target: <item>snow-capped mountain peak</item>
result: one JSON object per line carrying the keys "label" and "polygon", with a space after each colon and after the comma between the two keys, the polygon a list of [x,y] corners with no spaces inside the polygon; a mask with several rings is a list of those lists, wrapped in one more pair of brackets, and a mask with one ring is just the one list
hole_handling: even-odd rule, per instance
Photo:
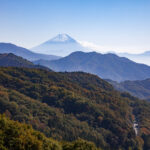
{"label": "snow-capped mountain peak", "polygon": [[68,35],[66,34],[58,34],[58,35],[51,39],[31,49],[34,51],[34,52],[48,54],[59,56],[66,56],[72,53],[72,52],[79,51],[87,51],[87,48],[84,47],[78,42]]}
{"label": "snow-capped mountain peak", "polygon": [[75,40],[68,35],[66,34],[58,34],[57,36],[53,38],[48,41],[47,40],[47,44],[49,42],[77,42]]}

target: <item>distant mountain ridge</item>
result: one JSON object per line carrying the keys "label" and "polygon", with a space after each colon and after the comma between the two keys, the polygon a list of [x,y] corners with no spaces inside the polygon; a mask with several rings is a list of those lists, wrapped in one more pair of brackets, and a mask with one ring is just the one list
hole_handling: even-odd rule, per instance
{"label": "distant mountain ridge", "polygon": [[62,58],[58,60],[48,61],[42,60],[36,61],[33,63],[43,65],[49,67],[54,70],[57,71],[70,71],[68,72],[75,71],[82,71],[90,73],[95,74],[101,77],[101,78],[114,80],[115,81],[134,80],[142,80],[150,77],[150,67],[146,65],[136,63],[124,57],[118,57],[117,55],[113,54],[102,54],[94,52],[84,53],[86,52],[75,52],[66,57]]}
{"label": "distant mountain ridge", "polygon": [[122,57],[126,57],[138,63],[141,63],[145,64],[150,65],[150,51],[146,51],[146,52],[140,54],[136,54],[124,53],[118,53],[117,55]]}
{"label": "distant mountain ridge", "polygon": [[68,55],[72,53],[72,52],[79,51],[88,51],[88,49],[84,47],[74,39],[68,35],[66,34],[58,34],[57,36],[37,46],[32,48],[33,51],[36,52],[41,53],[54,55],[58,56],[62,56],[63,57]]}
{"label": "distant mountain ridge", "polygon": [[9,53],[7,54],[0,54],[0,67],[17,67],[32,68],[36,68],[48,70],[50,71],[51,70],[46,67],[39,65],[35,65],[31,62],[27,60],[22,58],[22,57],[14,55],[15,54]]}
{"label": "distant mountain ridge", "polygon": [[115,89],[120,91],[123,92],[128,92],[132,95],[142,99],[145,99],[150,100],[150,78],[148,79],[142,80],[130,81],[126,81],[118,83],[118,82],[110,80],[105,80],[112,84]]}
{"label": "distant mountain ridge", "polygon": [[0,43],[0,53],[12,53],[18,56],[20,56],[30,61],[33,61],[41,59],[50,60],[52,60],[60,58],[61,57],[51,55],[47,55],[35,53],[25,48],[17,46],[13,44],[9,43]]}

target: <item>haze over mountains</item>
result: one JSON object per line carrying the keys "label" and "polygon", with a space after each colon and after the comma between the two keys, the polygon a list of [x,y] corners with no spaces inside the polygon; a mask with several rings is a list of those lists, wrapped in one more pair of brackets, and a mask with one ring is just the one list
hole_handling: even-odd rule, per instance
{"label": "haze over mountains", "polygon": [[[63,57],[68,55],[72,53],[72,52],[79,51],[87,52],[91,51],[95,51],[100,52],[100,49],[99,51],[91,48],[92,47],[84,47],[77,41],[73,38],[71,37],[67,34],[58,34],[53,38],[37,46],[32,48],[33,51],[39,53],[47,54],[52,55],[61,56]],[[145,64],[150,65],[150,60],[149,62],[150,57],[150,53],[148,50],[147,52],[139,54],[121,53],[119,53],[113,52],[119,56],[124,57],[126,57],[138,63],[142,63]]]}
{"label": "haze over mountains", "polygon": [[[66,34],[58,34],[57,36],[46,42],[35,48],[33,50],[37,52],[48,53],[52,55],[36,53],[22,47],[17,46],[13,44],[7,43],[0,43],[0,53],[12,53],[18,56],[20,56],[39,65],[42,65],[50,68],[56,71],[82,71],[87,72],[98,75],[100,77],[106,79],[110,79],[115,81],[136,80],[142,80],[146,79],[150,77],[150,67],[148,66],[136,63],[126,58],[120,57],[114,54],[102,54],[94,52],[88,52],[89,50],[82,46],[75,40],[73,38]],[[143,53],[143,58],[146,57],[148,58],[148,52],[144,54]],[[61,58],[60,56],[64,56],[66,57]]]}
{"label": "haze over mountains", "polygon": [[34,63],[49,67],[50,68],[56,71],[70,71],[68,72],[75,71],[82,71],[87,72],[98,75],[100,77],[106,79],[110,79],[115,81],[134,80],[142,80],[150,77],[150,67],[146,65],[136,63],[124,57],[118,57],[117,55],[113,54],[102,54],[94,52],[84,53],[86,52],[75,52],[65,57],[57,60],[49,61],[42,60],[36,61]]}
{"label": "haze over mountains", "polygon": [[[150,125],[150,103],[147,101],[143,101],[130,95],[128,93],[116,91],[109,83],[98,77],[106,78],[118,81],[142,79],[150,78],[150,66],[136,63],[124,57],[120,57],[114,54],[102,54],[94,52],[89,52],[77,51],[72,53],[65,57],[61,58],[53,55],[53,60],[47,60],[47,58],[51,59],[51,55],[43,55],[35,53],[30,58],[27,54],[32,53],[31,51],[11,44],[3,44],[2,52],[8,52],[8,50],[22,56],[17,56],[11,53],[7,54],[0,54],[0,66],[0,112],[1,114],[5,113],[10,119],[29,124],[33,126],[33,128],[42,132],[47,136],[58,140],[59,141],[68,141],[64,143],[81,138],[93,142],[98,147],[103,150],[127,150],[131,149],[135,150],[140,149],[147,150],[149,149]],[[131,89],[129,84],[125,84],[128,86],[121,91],[130,91],[131,94],[134,95],[135,90],[144,96],[145,92],[149,90],[149,80],[145,80],[138,84],[138,80],[134,85],[131,81]],[[8,141],[12,136],[14,144],[20,147],[21,143],[17,144],[18,140],[24,141],[21,136],[14,140],[16,136],[17,130],[12,128],[14,135],[11,135],[7,130],[6,119],[4,119],[6,128],[2,130],[3,134],[2,135],[8,138]],[[69,145],[59,149],[62,150],[76,150],[80,148],[73,146],[73,148],[68,148]],[[9,145],[3,137],[0,143],[0,147]],[[46,69],[38,64],[44,65],[56,71],[64,71],[62,72],[56,72]],[[38,139],[44,139],[40,144],[47,139],[42,138],[39,133],[36,133]],[[22,58],[23,56],[33,60],[36,65],[26,59]],[[146,89],[138,91],[135,86]],[[82,150],[88,150],[87,145],[84,149],[82,145]],[[39,148],[39,150],[47,150],[47,146],[46,148]],[[98,150],[92,147],[89,150]],[[62,42],[66,41],[65,37],[62,41]],[[74,41],[70,39],[69,43]],[[133,127],[136,125],[137,130]],[[112,81],[118,85],[119,83]],[[4,133],[6,129],[8,133]],[[81,146],[81,143],[76,145]],[[56,43],[57,39],[53,41]],[[71,72],[73,71],[80,71],[78,72]],[[35,142],[33,139],[31,143]]]}
{"label": "haze over mountains", "polygon": [[[10,43],[0,43],[0,53],[13,53],[18,56],[20,56],[31,61],[40,60],[38,59],[50,60],[54,60],[60,58],[60,56],[64,57],[72,53],[72,52],[81,51],[86,52],[93,51],[97,51],[95,50],[87,47],[83,47],[78,41],[71,37],[67,34],[58,34],[53,38],[31,49],[35,52],[32,52],[31,50],[21,47],[15,45]],[[150,65],[150,51],[146,51],[146,52],[139,54],[121,53],[115,53],[115,52],[113,53],[119,55],[117,56],[125,57],[138,63],[142,63],[145,64]],[[108,52],[109,54],[109,51]]]}
{"label": "haze over mountains", "polygon": [[150,150],[150,55],[150,17],[150,0],[106,0],[12,0],[0,0],[0,150]]}
{"label": "haze over mountains", "polygon": [[0,52],[1,54],[6,53],[12,53],[18,56],[20,56],[31,61],[34,61],[40,59],[51,60],[60,58],[61,57],[51,55],[47,55],[36,53],[33,52],[25,48],[17,46],[13,44],[9,43],[0,43]]}
{"label": "haze over mountains", "polygon": [[[113,54],[100,54],[95,52],[87,53],[81,52],[77,52],[73,53],[68,56],[56,61],[55,60],[51,61],[47,60],[48,59],[57,59],[60,57],[49,55],[45,55],[41,54],[33,53],[29,50],[12,44],[6,43],[0,43],[0,48],[1,52],[12,52],[29,59],[27,60],[26,60],[11,53],[7,54],[0,54],[0,66],[6,67],[9,66],[17,67],[38,68],[47,69],[47,67],[51,68],[55,70],[56,71],[80,71],[89,72],[93,74],[96,74],[103,78],[107,78],[108,80],[117,90],[122,91],[126,91],[135,96],[144,99],[150,99],[149,80],[149,67],[147,66],[135,63],[125,58],[122,58],[117,56]],[[149,57],[149,52],[140,55],[142,55],[144,57]],[[27,61],[31,59],[32,60],[37,60],[33,62],[39,65],[34,65],[31,61]],[[144,66],[144,68],[146,67],[145,71],[143,71],[143,67],[138,67],[140,66]],[[33,56],[29,57],[27,57],[31,55],[29,54],[33,54]],[[124,66],[121,62],[119,61],[124,62]],[[141,58],[139,53],[138,57]],[[42,65],[46,66],[46,67],[40,66]],[[115,81],[119,81],[120,83],[119,83]],[[121,68],[122,69],[117,69],[117,68]],[[133,80],[138,80],[136,81],[132,81]],[[130,81],[126,81],[126,80],[130,80]],[[41,58],[40,60],[38,59]],[[130,72],[129,70],[130,67]]]}
{"label": "haze over mountains", "polygon": [[85,52],[89,51],[88,48],[83,47],[83,46],[74,39],[68,35],[66,34],[58,34],[57,36],[37,46],[31,49],[35,52],[46,54],[54,55],[59,56],[66,56],[72,53],[72,52],[79,51],[87,51]]}
{"label": "haze over mountains", "polygon": [[141,99],[145,99],[150,101],[150,78],[144,80],[128,81],[130,80],[122,82],[119,83],[115,81],[110,80],[106,80],[113,85],[116,90],[123,92],[127,92]]}
{"label": "haze over mountains", "polygon": [[146,52],[140,54],[136,54],[124,53],[118,53],[117,55],[119,56],[126,57],[136,62],[145,64],[150,65],[150,51],[146,51]]}

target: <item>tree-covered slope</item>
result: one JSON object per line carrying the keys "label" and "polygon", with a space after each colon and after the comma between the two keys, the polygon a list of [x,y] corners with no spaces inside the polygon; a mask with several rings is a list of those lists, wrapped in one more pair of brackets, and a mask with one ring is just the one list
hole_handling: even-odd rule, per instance
{"label": "tree-covered slope", "polygon": [[[148,115],[150,115],[150,104],[139,100],[127,94],[123,93],[121,94],[113,89],[112,86],[105,81],[94,75],[80,72],[68,73],[61,73],[49,72],[45,70],[21,68],[0,68],[0,112],[8,115],[12,119],[31,124],[36,129],[43,132],[48,136],[60,140],[72,141],[81,138],[89,141],[93,141],[97,146],[107,150],[118,150],[116,149],[128,150],[130,146],[134,149],[144,146],[144,137],[147,141],[147,135],[149,135],[150,130],[149,128],[150,124]],[[136,137],[133,127],[134,116],[137,118],[139,125],[139,133]]]}
{"label": "tree-covered slope", "polygon": [[128,92],[134,96],[138,97],[138,98],[150,100],[150,79],[145,79],[147,80],[140,80],[132,81],[128,81],[120,82],[120,83],[110,80],[107,81],[110,82],[114,87],[116,89],[120,91],[124,91]]}
{"label": "tree-covered slope", "polygon": [[15,66],[18,67],[16,66],[23,67],[32,67],[35,65],[33,63],[26,60],[22,58],[11,53],[7,54],[0,54],[0,66],[7,66],[5,67],[10,66]]}
{"label": "tree-covered slope", "polygon": [[16,121],[13,121],[7,118],[3,115],[0,115],[0,149],[3,150],[77,150],[81,149],[86,150],[98,150],[94,144],[80,139],[81,140],[77,140],[71,143],[67,142],[58,142],[52,139],[45,137],[44,134],[34,130],[33,129],[31,126],[24,124],[22,124]]}
{"label": "tree-covered slope", "polygon": [[27,60],[22,58],[22,57],[17,56],[11,53],[7,53],[9,54],[0,54],[0,66],[3,67],[10,67],[8,66],[13,67],[18,67],[33,68],[38,68],[50,70],[51,69],[49,69],[46,67],[38,65],[35,65],[31,62]]}

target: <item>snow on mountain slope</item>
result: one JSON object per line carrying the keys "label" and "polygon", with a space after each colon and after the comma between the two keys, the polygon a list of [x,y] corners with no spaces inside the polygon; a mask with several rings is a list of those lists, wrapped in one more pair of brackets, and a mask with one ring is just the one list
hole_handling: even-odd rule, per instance
{"label": "snow on mountain slope", "polygon": [[86,52],[90,50],[84,47],[79,43],[71,37],[69,35],[65,34],[58,34],[57,36],[41,44],[40,45],[33,48],[32,47],[32,51],[39,53],[55,55],[60,56],[66,56],[72,53],[73,52],[78,51],[82,51]]}

